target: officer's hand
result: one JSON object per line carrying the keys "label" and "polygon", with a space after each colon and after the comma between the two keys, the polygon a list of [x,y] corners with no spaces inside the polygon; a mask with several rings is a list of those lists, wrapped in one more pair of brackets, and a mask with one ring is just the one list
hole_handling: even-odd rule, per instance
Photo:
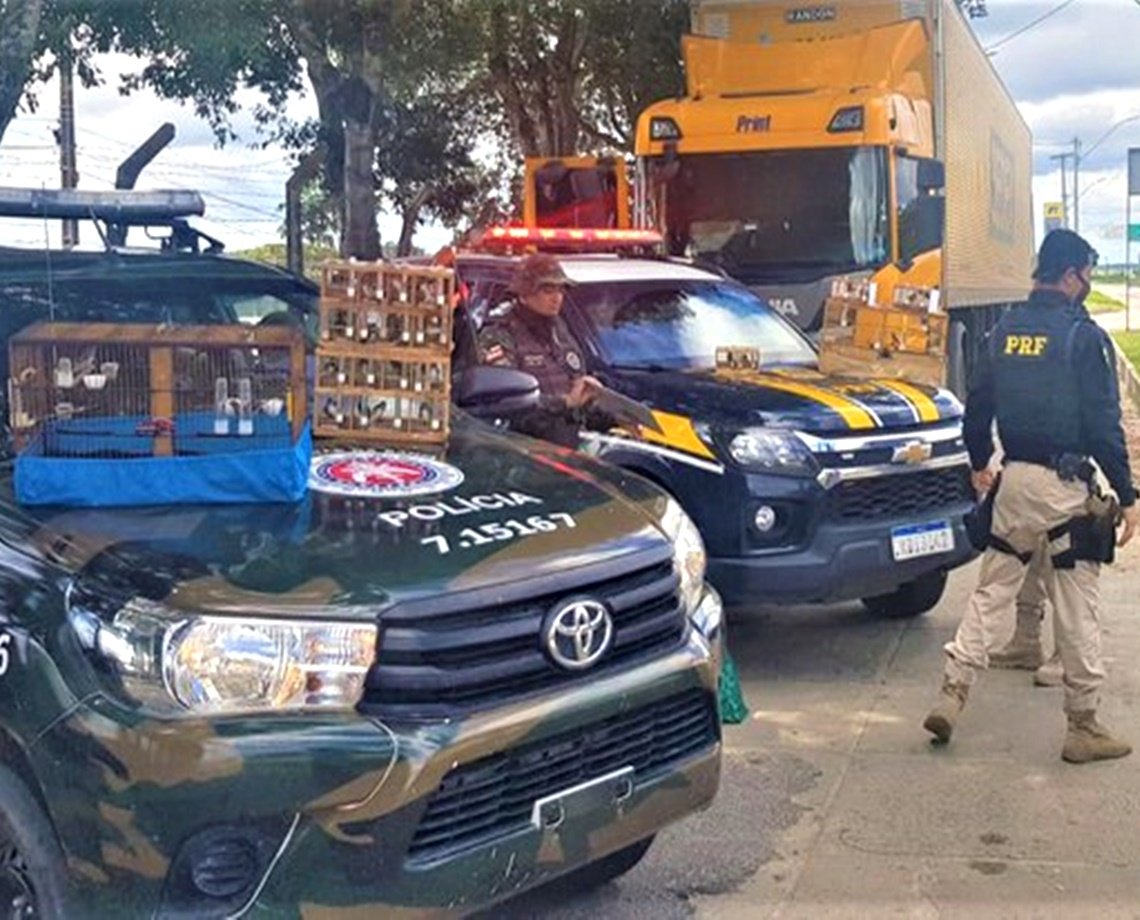
{"label": "officer's hand", "polygon": [[993,486],[995,479],[995,473],[988,467],[981,470],[971,472],[971,482],[978,496],[981,497],[988,493]]}
{"label": "officer's hand", "polygon": [[599,383],[592,377],[584,376],[575,379],[565,398],[567,408],[575,409],[585,405],[592,401],[596,393],[593,387]]}
{"label": "officer's hand", "polygon": [[1133,537],[1140,522],[1140,506],[1134,504],[1126,508],[1122,509],[1122,528],[1117,543],[1118,547],[1124,547]]}

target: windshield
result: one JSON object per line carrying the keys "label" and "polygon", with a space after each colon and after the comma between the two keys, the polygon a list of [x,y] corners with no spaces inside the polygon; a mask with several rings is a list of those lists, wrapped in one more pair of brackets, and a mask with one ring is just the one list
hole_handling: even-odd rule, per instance
{"label": "windshield", "polygon": [[678,174],[668,183],[666,198],[669,242],[675,254],[686,253],[714,261],[742,280],[792,280],[880,266],[889,256],[889,236],[886,158],[880,148],[862,147],[682,156]]}
{"label": "windshield", "polygon": [[726,282],[697,280],[682,282],[664,280],[653,282],[622,282],[579,286],[572,290],[571,298],[585,316],[604,359],[612,366],[646,369],[661,367],[679,369],[715,367],[716,348],[733,346],[759,348],[762,365],[815,363],[816,354],[799,333],[748,290]]}

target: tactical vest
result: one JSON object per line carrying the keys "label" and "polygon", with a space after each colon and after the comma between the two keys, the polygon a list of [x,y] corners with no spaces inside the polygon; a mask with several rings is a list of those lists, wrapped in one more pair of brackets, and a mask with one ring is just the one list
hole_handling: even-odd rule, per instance
{"label": "tactical vest", "polygon": [[1059,304],[1034,304],[1014,309],[999,322],[990,340],[998,432],[1007,459],[1049,464],[1059,453],[1084,453],[1081,434],[1078,372],[1074,359],[1075,342],[1081,322],[1069,309]]}

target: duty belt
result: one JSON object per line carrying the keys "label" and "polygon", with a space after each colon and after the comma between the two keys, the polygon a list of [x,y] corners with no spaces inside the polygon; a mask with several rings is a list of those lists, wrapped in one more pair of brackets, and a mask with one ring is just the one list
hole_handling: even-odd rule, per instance
{"label": "duty belt", "polygon": [[1070,452],[1048,454],[1031,454],[1025,453],[1007,454],[1005,458],[1006,462],[1022,462],[1046,467],[1056,472],[1061,479],[1067,481],[1079,481],[1091,485],[1095,477],[1095,467],[1088,456]]}

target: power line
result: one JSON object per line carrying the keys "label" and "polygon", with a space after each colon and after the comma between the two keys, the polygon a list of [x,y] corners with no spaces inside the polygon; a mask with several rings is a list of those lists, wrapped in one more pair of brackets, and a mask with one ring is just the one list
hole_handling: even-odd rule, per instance
{"label": "power line", "polygon": [[267,210],[246,204],[219,194],[215,192],[202,192],[203,196],[215,199],[235,207],[255,213],[271,217],[276,220],[280,220],[281,216]]}
{"label": "power line", "polygon": [[[1045,21],[1072,4],[1076,0],[1062,0],[1064,1],[1041,16],[1002,38],[985,49],[987,54],[995,54],[997,49]],[[1136,0],[1139,4],[1140,0]]]}

